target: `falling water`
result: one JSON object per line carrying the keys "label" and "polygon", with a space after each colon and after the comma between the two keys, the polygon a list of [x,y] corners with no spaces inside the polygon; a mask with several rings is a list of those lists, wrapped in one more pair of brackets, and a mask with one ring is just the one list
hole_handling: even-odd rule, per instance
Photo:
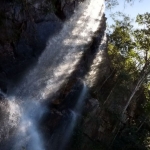
{"label": "falling water", "polygon": [[63,132],[65,133],[62,142],[61,140],[61,144],[59,146],[59,150],[64,150],[65,148],[65,147],[69,141],[75,127],[77,123],[79,115],[80,116],[82,111],[82,107],[86,96],[87,90],[87,88],[85,82],[83,82],[83,86],[79,96],[77,99],[77,101],[73,109],[71,110],[70,111],[70,118],[71,118],[68,122],[68,124],[64,131]]}
{"label": "falling water", "polygon": [[[47,41],[47,45],[43,53],[34,68],[27,73],[20,83],[20,84],[13,88],[7,97],[10,109],[8,109],[10,118],[8,122],[12,123],[11,126],[15,126],[19,130],[16,130],[14,143],[16,143],[12,147],[13,150],[18,150],[22,149],[31,150],[44,150],[42,138],[38,128],[38,123],[43,113],[47,109],[40,103],[49,98],[54,96],[64,82],[74,70],[76,66],[80,60],[84,52],[90,44],[95,33],[98,30],[100,23],[104,10],[104,5],[103,7],[104,0],[88,0],[80,5],[78,9],[70,20],[66,22],[63,28],[60,33],[56,36],[52,38]],[[63,148],[67,142],[70,137],[76,123],[77,117],[81,112],[84,97],[86,93],[86,89],[85,85],[84,85],[79,98],[76,105],[72,111],[71,109],[71,119],[69,127],[64,139],[64,143],[61,147]]]}
{"label": "falling water", "polygon": [[87,92],[87,87],[84,81],[83,83],[83,87],[79,97],[75,106],[74,110],[72,110],[76,113],[80,113],[83,105],[83,101]]}
{"label": "falling water", "polygon": [[69,140],[76,125],[78,117],[79,117],[80,114],[81,116],[82,106],[83,106],[85,97],[87,92],[87,88],[85,83],[84,81],[83,87],[78,99],[77,98],[77,102],[73,110],[71,110],[72,116],[72,117],[69,128],[68,129],[64,138],[64,140],[62,148],[66,145]]}
{"label": "falling water", "polygon": [[[102,38],[101,43],[98,48],[98,51],[93,61],[91,67],[90,65],[90,69],[88,73],[85,78],[86,78],[87,83],[89,87],[91,87],[96,84],[97,78],[98,77],[99,79],[99,74],[98,76],[100,66],[103,62],[105,60],[102,60],[106,57],[104,56],[103,58],[104,53],[105,55],[104,51],[106,48],[107,44],[106,40],[107,42],[107,37],[106,32]],[[103,71],[104,73],[104,70]]]}
{"label": "falling water", "polygon": [[37,64],[34,69],[29,72],[22,81],[19,86],[14,88],[13,95],[15,91],[15,95],[20,98],[23,99],[37,98],[37,100],[41,100],[46,99],[50,95],[54,95],[58,91],[60,86],[65,80],[74,70],[80,59],[81,59],[82,55],[92,40],[92,38],[99,27],[100,23],[104,10],[104,5],[103,7],[104,0],[88,0],[84,3],[82,3],[74,15],[69,21],[65,23],[64,27],[58,35],[52,38],[47,41],[47,45]]}
{"label": "falling water", "polygon": [[40,103],[36,101],[33,101],[29,102],[29,101],[25,103],[24,104],[22,107],[23,108],[21,113],[21,117],[20,124],[18,130],[19,131],[17,136],[15,140],[20,142],[16,142],[15,146],[12,148],[15,150],[20,150],[20,148],[24,148],[26,150],[44,150],[41,136],[39,132],[38,133],[38,129],[37,125],[40,118],[45,110],[44,107],[41,107]]}

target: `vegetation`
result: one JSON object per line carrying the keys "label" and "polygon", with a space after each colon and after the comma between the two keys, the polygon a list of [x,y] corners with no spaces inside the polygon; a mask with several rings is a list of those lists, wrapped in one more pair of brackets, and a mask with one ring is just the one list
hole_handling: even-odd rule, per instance
{"label": "vegetation", "polygon": [[[119,5],[119,0],[105,0],[106,4],[106,8],[108,9],[112,9],[116,6]],[[124,4],[125,3],[135,4],[134,3],[135,0],[124,0]],[[142,0],[138,0],[140,1]]]}
{"label": "vegetation", "polygon": [[[132,24],[133,20],[129,17],[119,12],[111,16],[114,20],[115,24],[111,26],[111,29],[109,33],[108,53],[111,61],[112,67],[115,72],[114,76],[112,77],[113,81],[113,85],[116,86],[112,88],[111,92],[111,99],[113,99],[118,103],[122,103],[123,108],[120,113],[119,111],[120,119],[117,121],[120,122],[120,126],[116,136],[114,138],[115,149],[121,149],[115,146],[120,142],[127,148],[124,149],[130,149],[134,148],[141,149],[142,145],[143,145],[145,149],[148,149],[149,142],[150,128],[149,123],[150,117],[149,119],[150,113],[150,77],[149,79],[150,71],[150,13],[140,14],[142,15],[137,15],[135,24],[136,22],[139,26],[138,30],[134,28]],[[135,110],[134,115],[131,115],[131,108]],[[122,123],[124,123],[124,127],[123,128]],[[121,19],[118,19],[118,15]],[[134,105],[137,107],[134,109]]]}

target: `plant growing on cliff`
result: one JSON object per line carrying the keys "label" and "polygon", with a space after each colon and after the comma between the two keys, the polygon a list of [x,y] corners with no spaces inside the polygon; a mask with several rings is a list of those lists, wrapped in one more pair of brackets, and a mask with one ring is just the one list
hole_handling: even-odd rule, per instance
{"label": "plant growing on cliff", "polygon": [[[143,119],[141,119],[140,123],[137,124],[139,125],[134,125],[136,129],[137,128],[135,133],[133,134],[137,134],[140,131],[141,133],[142,138],[144,133],[139,130],[142,128],[143,124],[148,124],[150,108],[150,77],[149,79],[150,73],[150,18],[150,13],[146,13],[141,15],[137,15],[136,22],[141,27],[137,29],[134,29],[132,25],[132,20],[127,16],[121,13],[116,14],[123,18],[122,20],[116,19],[116,16],[114,17],[115,25],[112,26],[112,29],[109,34],[109,38],[108,51],[109,56],[112,63],[112,66],[115,70],[115,78],[114,82],[118,81],[117,82],[117,86],[115,88],[114,92],[113,97],[114,95],[114,99],[117,99],[118,95],[121,95],[122,99],[124,96],[126,99],[124,106],[124,107],[121,111],[120,116],[121,114],[121,119],[120,121],[125,123],[128,121],[123,119],[125,115],[128,115],[128,109],[130,106],[130,104],[137,100],[139,96],[143,93],[143,99],[145,103],[143,101],[143,107],[146,113]],[[124,90],[122,94],[121,90],[120,86],[122,86]],[[115,93],[117,90],[119,92]],[[124,101],[122,100],[120,99],[120,101]],[[115,138],[117,137],[116,135]]]}
{"label": "plant growing on cliff", "polygon": [[145,26],[144,28],[138,29],[134,29],[132,25],[131,26],[131,21],[129,17],[127,16],[123,16],[123,20],[114,20],[116,24],[112,26],[113,32],[109,35],[109,39],[108,52],[112,62],[113,66],[117,71],[116,76],[121,76],[119,75],[124,74],[125,80],[131,82],[129,83],[134,82],[134,87],[130,90],[132,90],[132,94],[130,96],[129,100],[124,109],[122,113],[125,113],[126,110],[130,103],[130,102],[137,91],[148,79],[148,76],[150,72],[150,48],[149,50],[150,44],[150,35],[149,31],[150,21],[150,14],[148,13],[142,15],[138,15],[136,21],[139,25]]}

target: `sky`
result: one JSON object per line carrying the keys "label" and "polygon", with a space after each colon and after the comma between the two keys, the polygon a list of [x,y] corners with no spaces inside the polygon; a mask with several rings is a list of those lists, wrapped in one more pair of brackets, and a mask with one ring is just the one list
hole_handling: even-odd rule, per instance
{"label": "sky", "polygon": [[[122,12],[128,15],[132,18],[135,19],[136,17],[136,15],[140,14],[144,14],[146,12],[150,12],[150,0],[141,0],[139,3],[139,0],[132,0],[134,1],[133,5],[131,5],[123,2],[126,0],[118,0],[119,3],[120,4],[111,10],[106,10],[105,15],[106,13],[107,21],[108,25],[111,25],[113,23],[112,20],[109,15],[112,13],[114,13],[118,11]],[[137,27],[137,24],[134,24],[135,27]]]}

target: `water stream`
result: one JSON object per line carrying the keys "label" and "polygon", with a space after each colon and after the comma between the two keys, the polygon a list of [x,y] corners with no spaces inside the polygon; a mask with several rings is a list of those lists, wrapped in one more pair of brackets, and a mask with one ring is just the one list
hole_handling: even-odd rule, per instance
{"label": "water stream", "polygon": [[[80,92],[79,96],[76,100],[76,104],[75,104],[74,108],[73,108],[69,110],[69,114],[67,122],[67,124],[63,123],[65,124],[62,124],[62,130],[61,128],[62,135],[64,135],[59,144],[59,146],[57,142],[58,147],[57,145],[56,148],[57,149],[53,148],[53,150],[65,150],[67,145],[70,140],[75,127],[80,116],[82,112],[82,107],[84,103],[84,101],[86,97],[87,91],[88,91],[85,82],[83,82],[82,88]],[[61,132],[59,131],[55,134],[59,134]],[[56,141],[58,141],[57,137],[55,140]]]}
{"label": "water stream", "polygon": [[[38,123],[43,114],[47,110],[46,106],[42,105],[42,102],[54,96],[60,88],[60,87],[70,75],[76,68],[76,66],[82,57],[82,55],[87,48],[88,45],[90,45],[92,38],[99,27],[100,23],[104,10],[104,0],[88,0],[83,3],[81,3],[78,9],[75,13],[70,20],[65,23],[63,28],[59,34],[52,38],[47,41],[47,45],[44,51],[39,59],[37,64],[27,73],[25,75],[19,85],[10,90],[7,96],[9,108],[8,109],[9,119],[7,123],[10,123],[10,128],[16,128],[13,141],[13,145],[11,147],[12,150],[45,150],[42,135],[39,130]],[[70,138],[76,124],[78,116],[82,111],[83,99],[84,101],[87,89],[85,83],[84,83],[79,97],[76,104],[72,110],[70,110],[70,121],[68,122],[67,131],[64,136],[64,141],[59,145],[59,150],[63,150],[68,142]],[[5,149],[10,150],[10,147]]]}
{"label": "water stream", "polygon": [[78,119],[81,114],[82,110],[82,105],[83,107],[84,102],[87,92],[87,88],[85,83],[83,83],[83,87],[79,96],[77,100],[77,102],[74,108],[72,109],[74,110],[70,110],[71,114],[71,119],[68,127],[65,133],[64,138],[62,142],[62,146],[61,144],[60,148],[61,146],[60,150],[63,150],[69,141],[73,132],[74,129],[77,123]]}

